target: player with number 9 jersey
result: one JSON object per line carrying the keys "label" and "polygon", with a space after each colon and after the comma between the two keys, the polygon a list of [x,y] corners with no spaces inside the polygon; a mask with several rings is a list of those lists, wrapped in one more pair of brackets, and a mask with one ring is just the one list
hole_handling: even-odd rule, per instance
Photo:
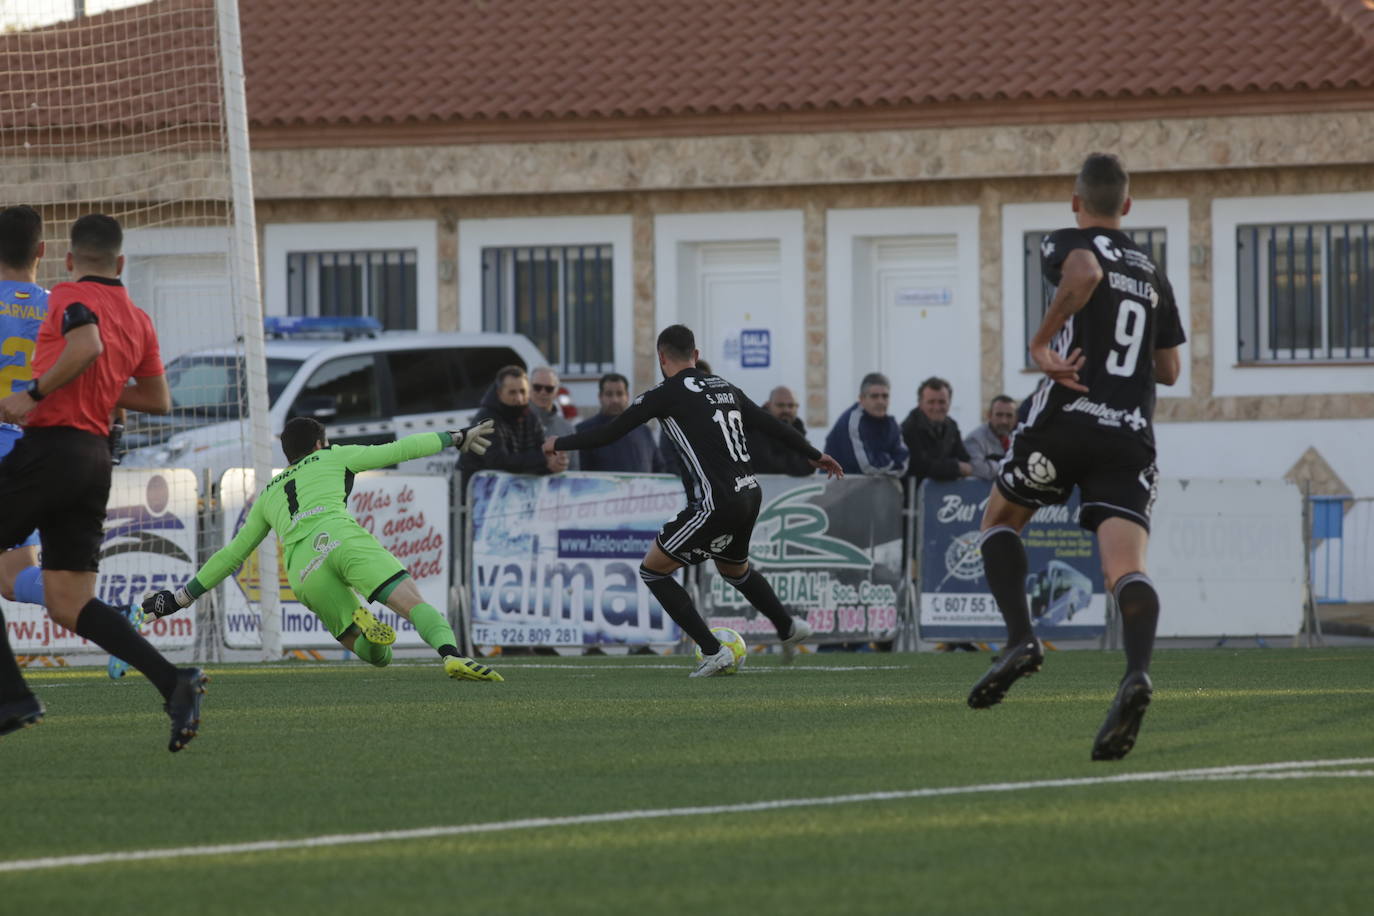
{"label": "player with number 9 jersey", "polygon": [[1118,515],[1148,528],[1156,477],[1153,418],[1156,396],[1155,351],[1177,347],[1186,341],[1172,287],[1152,259],[1119,229],[1092,226],[1061,229],[1048,235],[1041,244],[1042,273],[1048,286],[1058,288],[1066,259],[1075,251],[1087,251],[1097,260],[1102,276],[1083,307],[1068,318],[1051,342],[1051,349],[1062,358],[1079,351],[1085,359],[1076,379],[1087,391],[1078,391],[1044,378],[1025,406],[1023,422],[1015,429],[1009,452],[996,477],[997,486],[1010,501],[1030,507],[1065,502],[1076,484],[1081,488],[1083,504],[1080,522],[1093,531],[1102,519]]}

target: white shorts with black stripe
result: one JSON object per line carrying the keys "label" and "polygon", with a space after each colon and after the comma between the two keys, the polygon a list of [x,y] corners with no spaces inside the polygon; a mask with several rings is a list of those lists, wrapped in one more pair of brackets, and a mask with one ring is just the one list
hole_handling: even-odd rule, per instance
{"label": "white shorts with black stripe", "polygon": [[690,504],[677,516],[665,524],[655,541],[663,552],[684,565],[692,565],[709,560],[720,560],[734,565],[748,561],[750,539],[761,507],[761,488],[753,487],[734,496],[724,504],[710,507],[699,504]]}

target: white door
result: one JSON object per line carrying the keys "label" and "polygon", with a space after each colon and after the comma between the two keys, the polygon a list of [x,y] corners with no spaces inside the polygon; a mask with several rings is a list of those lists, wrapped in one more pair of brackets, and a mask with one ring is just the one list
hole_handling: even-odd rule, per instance
{"label": "white door", "polygon": [[199,349],[232,345],[243,329],[236,327],[231,301],[227,259],[217,254],[129,256],[125,277],[131,299],[152,317],[159,339],[163,361],[167,362],[181,354]]}
{"label": "white door", "polygon": [[901,422],[916,404],[919,383],[930,376],[941,376],[951,383],[954,394],[952,414],[965,432],[978,424],[980,395],[977,301],[961,286],[957,258],[957,236],[949,234],[864,239],[859,247],[856,267],[854,365],[859,377],[875,369],[887,375],[892,383],[891,413]]}
{"label": "white door", "polygon": [[684,315],[694,312],[699,316],[694,327],[702,357],[709,362],[714,372],[732,381],[757,402],[765,400],[773,387],[785,383],[800,395],[804,386],[800,354],[787,352],[780,345],[785,327],[798,318],[785,314],[782,299],[781,250],[776,240],[706,243],[695,246],[695,283],[691,283],[695,308],[684,310]]}

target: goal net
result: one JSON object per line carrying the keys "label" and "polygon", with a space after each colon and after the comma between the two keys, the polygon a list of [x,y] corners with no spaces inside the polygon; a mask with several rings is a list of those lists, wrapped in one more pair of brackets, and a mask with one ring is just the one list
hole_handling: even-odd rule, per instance
{"label": "goal net", "polygon": [[[135,303],[152,315],[175,404],[168,416],[129,414],[124,424],[124,460],[115,472],[101,556],[98,596],[114,606],[138,603],[148,591],[182,585],[235,526],[219,512],[218,487],[224,467],[253,468],[262,481],[269,465],[266,381],[236,0],[3,0],[0,17],[0,206],[30,204],[44,216],[46,249],[36,280],[44,289],[69,278],[64,264],[70,225],[83,214],[98,212],[117,217],[125,231],[123,280]],[[155,645],[203,660],[216,657],[222,641],[213,592],[188,610],[146,627]],[[36,605],[7,603],[4,608],[13,649],[35,662],[94,648],[51,623]],[[272,608],[263,618],[274,622],[276,589],[260,589],[258,574],[276,578],[275,552],[265,552],[230,581]],[[263,634],[264,656],[280,654],[275,632]]]}

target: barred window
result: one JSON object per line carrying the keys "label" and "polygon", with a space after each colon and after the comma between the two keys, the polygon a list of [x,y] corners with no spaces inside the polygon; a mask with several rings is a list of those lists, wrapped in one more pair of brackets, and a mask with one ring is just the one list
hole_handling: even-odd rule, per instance
{"label": "barred window", "polygon": [[531,339],[561,374],[576,376],[597,375],[614,370],[612,245],[603,244],[557,246],[495,247],[482,249],[483,289],[483,330],[522,333]]}
{"label": "barred window", "polygon": [[[1041,269],[1041,244],[1049,233],[1045,231],[1028,231],[1023,236],[1023,247],[1025,288],[1024,295],[1025,321],[1024,328],[1025,368],[1036,368],[1029,354],[1029,343],[1039,328],[1053,298],[1055,288],[1045,282]],[[1141,250],[1145,252],[1156,265],[1161,275],[1166,275],[1166,231],[1161,227],[1123,230]]]}
{"label": "barred window", "polygon": [[1244,225],[1237,227],[1238,362],[1287,363],[1369,360],[1374,356],[1374,230],[1374,222]]}
{"label": "barred window", "polygon": [[375,317],[386,330],[413,330],[417,328],[417,251],[412,249],[309,252],[288,252],[287,310],[289,315],[320,316],[358,316]]}

